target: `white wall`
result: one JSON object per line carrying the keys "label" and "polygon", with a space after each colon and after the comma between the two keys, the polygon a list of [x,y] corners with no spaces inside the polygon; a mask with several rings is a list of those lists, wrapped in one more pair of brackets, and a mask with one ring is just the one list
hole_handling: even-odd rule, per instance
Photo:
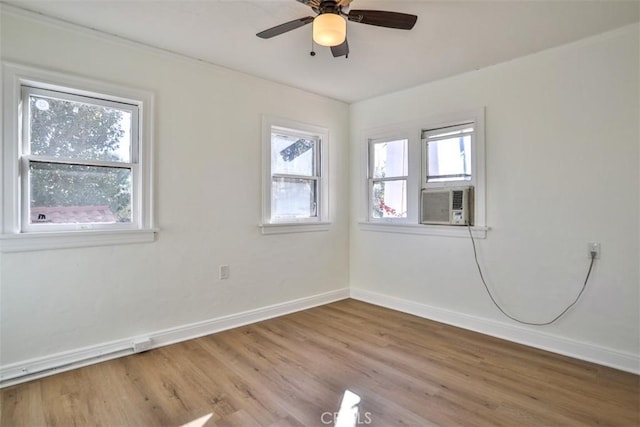
{"label": "white wall", "polygon": [[[146,49],[81,30],[42,23],[6,11],[1,15],[1,59],[61,71],[151,91],[156,94],[155,138],[156,223],[161,230],[155,243],[19,253],[0,254],[0,362],[4,365],[201,321],[348,287],[348,186],[338,185],[348,180],[348,105],[333,100],[210,65]],[[330,214],[333,224],[328,232],[262,236],[258,227],[261,217],[261,114],[277,116],[325,127],[330,130]],[[219,264],[230,264],[231,279],[218,281]]]}
{"label": "white wall", "polygon": [[378,302],[386,300],[389,306],[423,307],[423,313],[435,313],[435,317],[448,318],[469,327],[531,343],[542,336],[548,348],[551,341],[578,346],[572,352],[581,357],[599,359],[579,352],[594,349],[620,356],[638,367],[640,330],[639,283],[639,35],[637,25],[471,73],[351,105],[352,175],[352,195],[363,191],[360,131],[365,129],[485,106],[486,114],[487,225],[491,228],[485,240],[479,240],[479,255],[489,285],[509,313],[531,322],[549,321],[574,299],[582,284],[588,267],[587,242],[596,241],[602,243],[602,257],[596,263],[587,289],[578,305],[556,324],[542,328],[516,327],[493,307],[477,275],[470,239],[385,233],[360,230],[357,223],[366,216],[359,197],[352,196],[350,271],[352,292]]}

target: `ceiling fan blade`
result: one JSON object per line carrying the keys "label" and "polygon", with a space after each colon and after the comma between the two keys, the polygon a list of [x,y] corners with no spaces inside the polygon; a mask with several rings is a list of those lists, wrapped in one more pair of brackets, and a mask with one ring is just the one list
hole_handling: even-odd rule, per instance
{"label": "ceiling fan blade", "polygon": [[337,57],[344,56],[348,57],[349,52],[349,48],[347,39],[345,39],[345,40],[342,44],[335,46],[331,46],[331,51],[334,57]]}
{"label": "ceiling fan blade", "polygon": [[397,29],[411,30],[417,21],[417,16],[415,15],[393,12],[374,10],[350,10],[347,16],[350,21],[371,25]]}
{"label": "ceiling fan blade", "polygon": [[337,5],[341,7],[348,7],[353,0],[337,0]]}
{"label": "ceiling fan blade", "polygon": [[255,35],[264,39],[268,39],[311,23],[314,19],[314,17],[309,16],[302,18],[298,19],[281,24],[258,33]]}
{"label": "ceiling fan blade", "polygon": [[316,9],[320,7],[321,0],[296,0],[299,2],[304,4],[308,6]]}

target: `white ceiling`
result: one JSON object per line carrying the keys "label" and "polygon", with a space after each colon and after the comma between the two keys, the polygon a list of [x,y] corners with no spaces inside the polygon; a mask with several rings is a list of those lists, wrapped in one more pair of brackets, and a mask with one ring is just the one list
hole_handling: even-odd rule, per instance
{"label": "white ceiling", "polygon": [[459,1],[354,0],[351,9],[380,9],[414,14],[419,16],[416,26],[410,32],[348,22],[348,38],[351,52],[348,59],[332,57],[329,48],[316,46],[316,56],[311,58],[311,24],[265,41],[255,36],[257,32],[294,19],[314,15],[310,8],[294,0],[239,1],[235,0],[140,0],[136,1],[108,0],[40,1],[20,0],[7,3],[160,48],[348,102],[361,100],[495,64],[639,21],[640,2],[607,0]]}

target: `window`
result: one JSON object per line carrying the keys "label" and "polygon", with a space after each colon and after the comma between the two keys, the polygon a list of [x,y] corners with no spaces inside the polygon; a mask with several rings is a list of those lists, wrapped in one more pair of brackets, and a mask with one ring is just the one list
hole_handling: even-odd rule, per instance
{"label": "window", "polygon": [[136,105],[113,102],[106,99],[75,95],[67,92],[40,89],[29,86],[22,86],[22,132],[21,169],[22,207],[21,230],[25,232],[31,231],[72,230],[79,228],[109,228],[137,226],[133,183],[137,162],[138,134],[137,130],[138,110]]}
{"label": "window", "polygon": [[439,186],[443,183],[453,183],[463,184],[472,180],[472,139],[474,135],[474,123],[467,123],[462,125],[422,131],[422,137],[426,159],[424,170],[426,175],[423,182],[429,185]]}
{"label": "window", "polygon": [[486,236],[484,160],[484,108],[453,114],[447,114],[406,123],[380,127],[362,132],[362,138],[366,143],[362,153],[366,161],[366,190],[362,205],[366,213],[359,226],[364,230],[449,236],[462,236],[469,232],[463,227],[420,223],[421,194],[424,189],[473,186],[470,216],[473,220],[473,232],[476,237]]}
{"label": "window", "polygon": [[273,127],[271,135],[271,222],[287,222],[301,220],[315,219],[319,216],[317,210],[318,204],[317,198],[319,177],[318,172],[319,155],[318,157],[319,139],[315,136],[300,135],[282,128]]}
{"label": "window", "polygon": [[408,139],[398,140],[374,140],[369,143],[369,157],[370,161],[369,168],[370,219],[379,219],[407,218],[408,151]]}
{"label": "window", "polygon": [[40,249],[149,241],[154,238],[151,226],[151,212],[149,116],[152,95],[145,93],[40,70],[4,63],[6,91],[9,95],[5,101],[5,136],[3,143],[5,162],[3,211],[5,215],[1,242],[3,251]]}
{"label": "window", "polygon": [[326,146],[328,142],[328,133],[325,129],[282,119],[265,117],[263,125],[265,134],[263,138],[264,166],[263,213],[263,233],[319,230],[326,229],[327,213],[326,164]]}

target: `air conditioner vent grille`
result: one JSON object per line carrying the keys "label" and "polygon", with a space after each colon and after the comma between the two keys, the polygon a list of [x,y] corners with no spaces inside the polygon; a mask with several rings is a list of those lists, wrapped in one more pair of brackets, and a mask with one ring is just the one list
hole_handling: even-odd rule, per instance
{"label": "air conditioner vent grille", "polygon": [[449,223],[450,219],[450,213],[447,207],[450,202],[448,192],[435,192],[429,194],[429,197],[422,197],[422,203],[423,221],[427,219],[432,222],[441,223]]}
{"label": "air conditioner vent grille", "polygon": [[460,190],[454,190],[456,191],[452,191],[452,209],[455,210],[459,210],[463,209],[463,200],[464,192]]}

